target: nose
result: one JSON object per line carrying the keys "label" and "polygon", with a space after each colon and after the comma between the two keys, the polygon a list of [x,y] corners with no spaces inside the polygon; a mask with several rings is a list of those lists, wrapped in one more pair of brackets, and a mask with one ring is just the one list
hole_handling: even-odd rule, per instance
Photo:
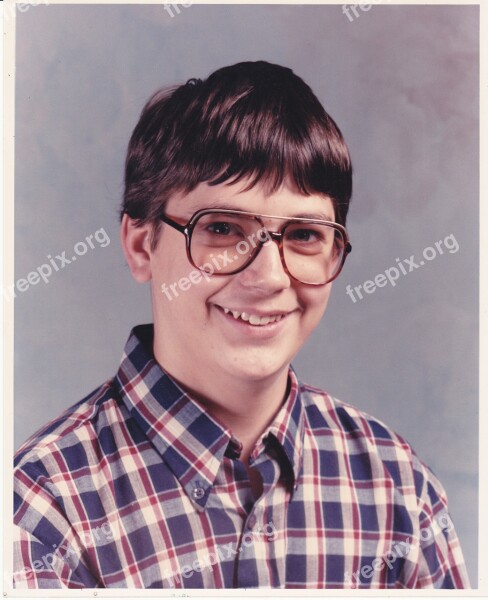
{"label": "nose", "polygon": [[257,255],[249,266],[240,273],[240,283],[247,288],[254,288],[268,293],[272,293],[290,287],[291,283],[290,277],[285,270],[282,261],[277,241],[273,240],[265,243],[260,249]]}

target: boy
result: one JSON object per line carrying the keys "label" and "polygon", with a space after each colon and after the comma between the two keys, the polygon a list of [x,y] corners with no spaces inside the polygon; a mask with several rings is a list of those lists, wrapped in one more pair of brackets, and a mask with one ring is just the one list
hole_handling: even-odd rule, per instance
{"label": "boy", "polygon": [[431,472],[420,462],[407,443],[380,422],[318,390],[300,383],[289,363],[321,320],[332,286],[351,248],[345,226],[352,185],[350,157],[341,133],[307,85],[290,70],[261,61],[242,63],[216,71],[208,78],[157,93],[147,104],[129,142],[121,223],[121,242],[133,277],[140,282],[150,281],[154,324],[136,327],[131,333],[117,375],[26,442],[16,455],[14,579],[18,587],[341,588],[461,588],[469,585],[458,540],[448,513],[444,489]]}

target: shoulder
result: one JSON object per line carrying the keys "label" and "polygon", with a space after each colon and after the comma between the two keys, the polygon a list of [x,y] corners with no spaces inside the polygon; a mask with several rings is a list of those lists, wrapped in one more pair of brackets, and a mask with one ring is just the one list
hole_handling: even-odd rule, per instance
{"label": "shoulder", "polygon": [[356,434],[357,437],[363,437],[371,442],[387,446],[389,442],[400,445],[406,449],[411,448],[405,440],[382,421],[353,405],[336,398],[325,391],[306,384],[300,384],[300,391],[307,414],[314,424],[321,422],[333,429],[351,435]]}
{"label": "shoulder", "polygon": [[382,421],[353,405],[338,399],[322,390],[306,384],[301,384],[299,388],[307,417],[309,428],[319,447],[339,449],[340,453],[347,456],[348,462],[360,478],[369,476],[374,478],[380,476],[380,472],[392,479],[396,486],[405,487],[414,487],[419,497],[423,492],[423,488],[432,481],[442,495],[442,489],[432,471],[421,461],[408,441]]}
{"label": "shoulder", "polygon": [[46,457],[52,456],[53,450],[57,450],[71,446],[75,446],[78,442],[97,439],[100,430],[108,423],[107,413],[113,408],[120,411],[118,394],[113,384],[113,380],[111,378],[81,400],[67,409],[58,417],[46,424],[31,436],[16,452],[14,458],[14,466],[19,470],[28,463],[41,461]]}

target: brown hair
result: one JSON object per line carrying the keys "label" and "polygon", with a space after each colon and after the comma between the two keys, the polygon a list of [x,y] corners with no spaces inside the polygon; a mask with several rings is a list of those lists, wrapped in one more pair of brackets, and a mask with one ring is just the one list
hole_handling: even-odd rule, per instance
{"label": "brown hair", "polygon": [[217,70],[205,80],[191,79],[184,85],[158,91],[146,104],[129,142],[125,171],[125,188],[121,213],[126,213],[140,225],[153,221],[155,226],[153,246],[157,245],[157,235],[164,206],[173,193],[192,191],[200,182],[216,185],[224,182],[233,183],[249,178],[248,189],[259,183],[264,184],[269,192],[276,191],[285,178],[290,178],[304,195],[317,193],[330,196],[334,204],[337,222],[344,226],[352,190],[352,169],[349,153],[339,128],[326,112],[308,85],[290,69],[263,61],[240,63]]}

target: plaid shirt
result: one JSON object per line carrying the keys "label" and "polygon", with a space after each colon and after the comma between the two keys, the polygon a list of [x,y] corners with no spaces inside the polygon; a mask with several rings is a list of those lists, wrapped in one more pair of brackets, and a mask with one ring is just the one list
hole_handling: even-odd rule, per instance
{"label": "plaid shirt", "polygon": [[152,353],[152,325],[136,327],[129,338],[117,375],[28,440],[17,453],[15,475],[14,583],[17,588],[83,588],[87,587],[168,588],[464,588],[469,586],[460,546],[448,513],[445,492],[431,471],[419,461],[408,444],[379,421],[317,389],[299,383],[291,369],[289,375],[290,389],[285,403],[252,452],[250,464],[263,476],[263,494],[255,501],[233,434],[183,391],[158,365]]}

